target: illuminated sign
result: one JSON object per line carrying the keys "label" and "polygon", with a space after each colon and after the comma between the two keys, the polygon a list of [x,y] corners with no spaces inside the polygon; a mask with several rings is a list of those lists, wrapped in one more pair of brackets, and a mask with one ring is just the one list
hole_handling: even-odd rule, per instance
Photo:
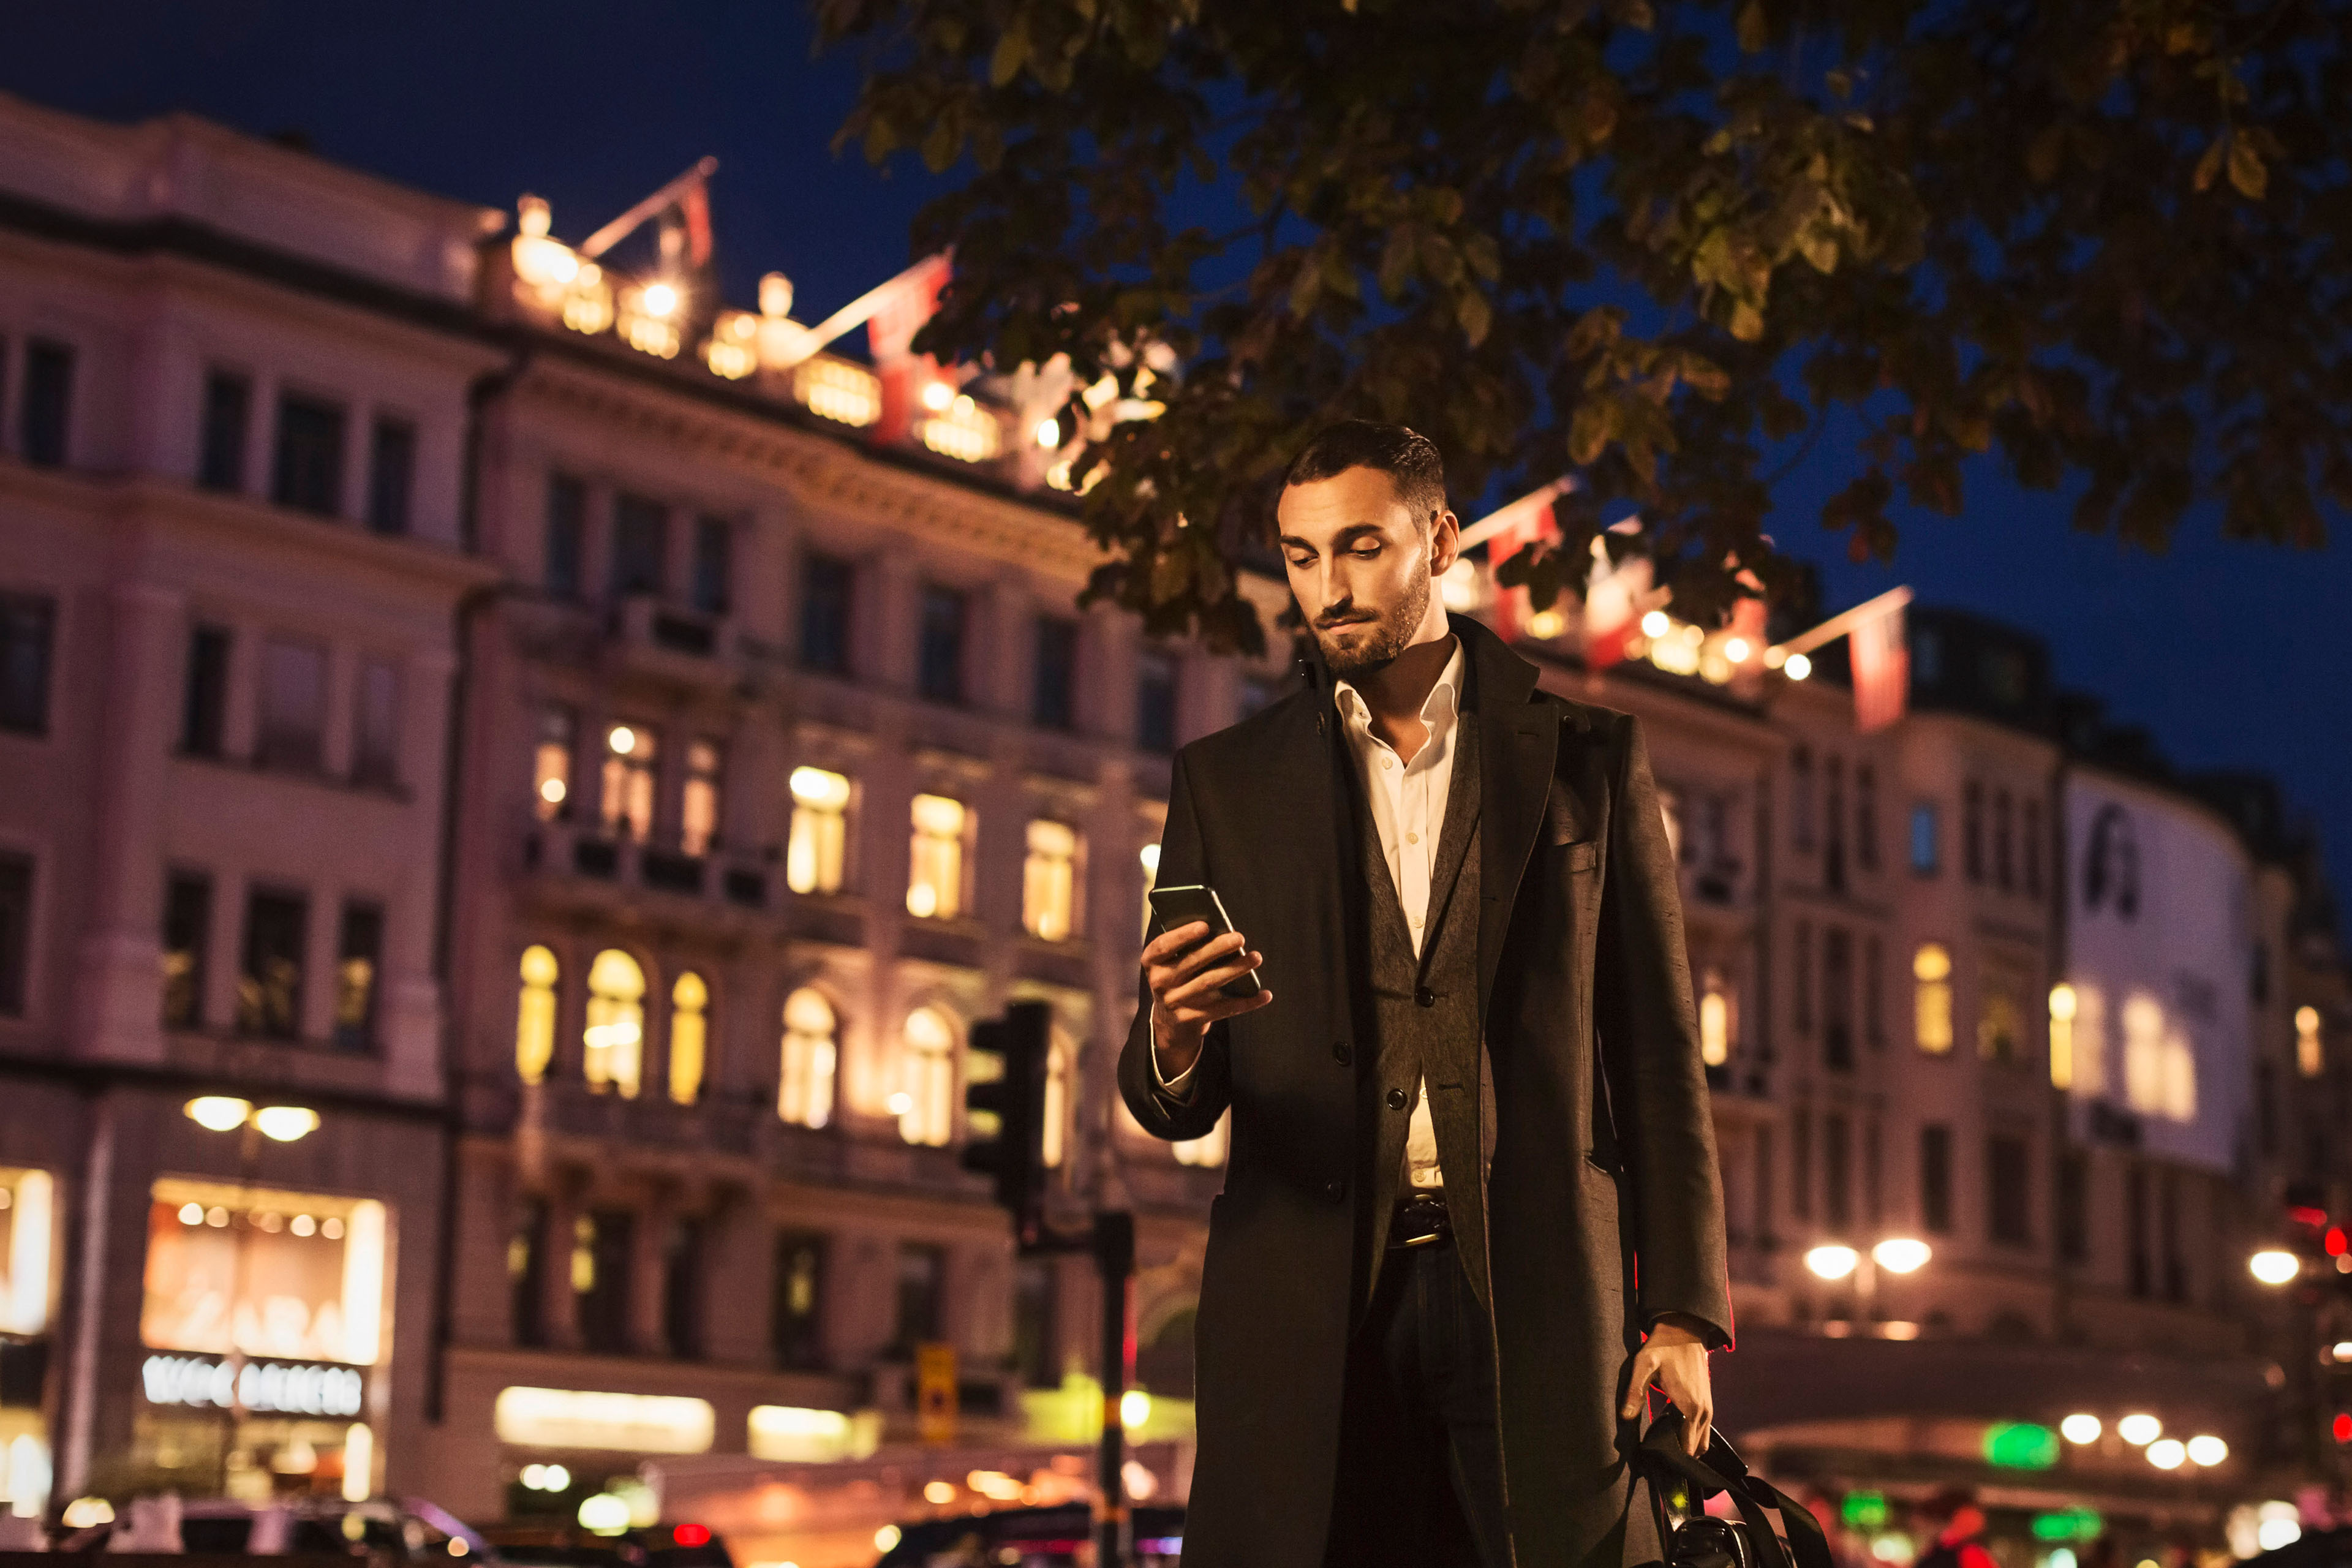
{"label": "illuminated sign", "polygon": [[2032,1423],[2000,1423],[1988,1427],[1984,1440],[1984,1452],[1988,1463],[1998,1468],[2036,1469],[2049,1469],[2057,1464],[2060,1452],[2059,1436],[2052,1429]]}
{"label": "illuminated sign", "polygon": [[2105,1523],[2102,1516],[2095,1510],[2078,1505],[2059,1510],[2036,1514],[2031,1520],[2030,1531],[2037,1541],[2053,1542],[2095,1541],[2104,1531]]}
{"label": "illuminated sign", "polygon": [[363,1406],[364,1381],[358,1369],[343,1366],[249,1361],[239,1367],[226,1357],[157,1354],[147,1357],[142,1368],[143,1392],[150,1404],[200,1408],[226,1408],[239,1405],[247,1412],[341,1417],[358,1416]]}
{"label": "illuminated sign", "polygon": [[879,1444],[880,1415],[871,1411],[852,1415],[834,1410],[759,1405],[749,1412],[747,1448],[755,1458],[782,1462],[831,1462],[870,1456]]}
{"label": "illuminated sign", "polygon": [[499,1438],[507,1444],[542,1447],[602,1449],[674,1454],[701,1454],[711,1449],[716,1420],[711,1404],[698,1398],[510,1386],[499,1391],[494,1405],[494,1424]]}
{"label": "illuminated sign", "polygon": [[1840,1506],[1841,1521],[1849,1529],[1861,1531],[1874,1531],[1884,1528],[1890,1518],[1890,1510],[1885,1493],[1877,1491],[1855,1491],[1847,1493]]}

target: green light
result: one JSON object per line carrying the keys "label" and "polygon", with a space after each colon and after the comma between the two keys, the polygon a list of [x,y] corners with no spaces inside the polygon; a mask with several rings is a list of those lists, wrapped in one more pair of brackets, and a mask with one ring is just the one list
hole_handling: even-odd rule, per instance
{"label": "green light", "polygon": [[2031,1532],[2036,1540],[2050,1542],[2095,1541],[2104,1531],[2104,1521],[2100,1513],[2087,1508],[2078,1506],[2035,1515],[2031,1521]]}
{"label": "green light", "polygon": [[1853,1491],[1845,1495],[1841,1505],[1841,1519],[1845,1527],[1855,1531],[1874,1532],[1882,1529],[1889,1520],[1890,1510],[1885,1494],[1877,1491]]}
{"label": "green light", "polygon": [[2046,1469],[2056,1466],[2061,1453],[2059,1435],[2046,1426],[2030,1423],[2000,1423],[1988,1427],[1984,1441],[1984,1451],[1988,1463],[2000,1468]]}

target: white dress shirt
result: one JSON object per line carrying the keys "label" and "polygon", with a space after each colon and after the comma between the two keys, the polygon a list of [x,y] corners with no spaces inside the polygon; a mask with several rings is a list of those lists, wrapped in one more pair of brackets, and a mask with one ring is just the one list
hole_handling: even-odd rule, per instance
{"label": "white dress shirt", "polygon": [[[1415,754],[1406,759],[1371,731],[1371,711],[1355,687],[1343,679],[1335,683],[1335,700],[1417,957],[1423,945],[1439,837],[1447,807],[1457,732],[1458,703],[1465,668],[1465,650],[1456,637],[1453,652],[1420,710],[1427,736]],[[1407,1182],[1416,1189],[1441,1189],[1444,1184],[1424,1079],[1409,1123],[1406,1151]],[[1163,1090],[1180,1100],[1186,1097],[1193,1068],[1171,1079],[1161,1076],[1156,1047],[1152,1066]]]}

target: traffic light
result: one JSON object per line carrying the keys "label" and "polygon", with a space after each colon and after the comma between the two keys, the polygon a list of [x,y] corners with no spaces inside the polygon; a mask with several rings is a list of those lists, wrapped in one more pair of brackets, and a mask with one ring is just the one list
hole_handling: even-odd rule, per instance
{"label": "traffic light", "polygon": [[1002,1018],[980,1021],[971,1027],[968,1047],[967,1120],[970,1135],[961,1156],[966,1169],[992,1178],[995,1201],[1012,1215],[1016,1241],[1026,1249],[1041,1240],[1046,1172],[1045,1161],[1045,1107],[1052,1009],[1045,1002],[1012,1003]]}

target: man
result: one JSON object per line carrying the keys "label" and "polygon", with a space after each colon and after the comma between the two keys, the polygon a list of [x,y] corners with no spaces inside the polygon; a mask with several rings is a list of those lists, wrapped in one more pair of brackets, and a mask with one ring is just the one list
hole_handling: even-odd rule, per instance
{"label": "man", "polygon": [[[1185,1531],[1187,1568],[1435,1565],[1611,1568],[1656,1552],[1629,1530],[1624,1444],[1653,1381],[1689,1415],[1696,1447],[1712,1414],[1706,1353],[1730,1342],[1720,1194],[1672,858],[1636,721],[1538,691],[1536,669],[1475,622],[1446,616],[1433,585],[1456,559],[1458,531],[1434,447],[1404,427],[1347,422],[1321,433],[1292,464],[1276,511],[1288,582],[1317,643],[1305,689],[1177,754],[1158,872],[1159,884],[1214,886],[1237,931],[1212,942],[1199,922],[1159,936],[1144,950],[1141,1004],[1119,1065],[1123,1097],[1143,1126],[1164,1139],[1195,1139],[1233,1113],[1226,1188],[1213,1205],[1195,1338],[1200,1445]],[[1220,988],[1247,972],[1264,989],[1236,1000]]]}

